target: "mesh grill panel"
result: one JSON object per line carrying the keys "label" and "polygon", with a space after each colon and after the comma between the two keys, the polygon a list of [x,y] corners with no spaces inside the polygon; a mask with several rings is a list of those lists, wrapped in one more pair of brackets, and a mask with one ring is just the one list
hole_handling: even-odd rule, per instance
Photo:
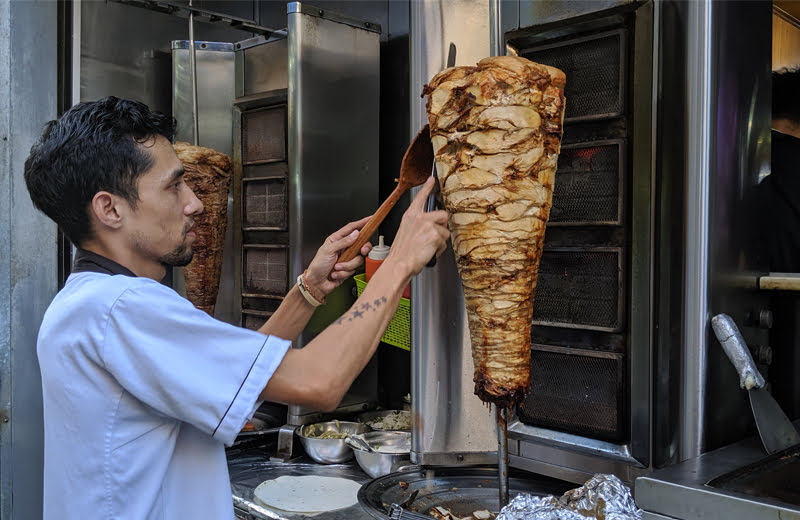
{"label": "mesh grill panel", "polygon": [[566,104],[565,109],[565,119],[573,119],[589,117],[609,117],[619,115],[624,111],[620,71],[622,36],[620,32],[574,43],[567,42],[560,46],[524,52],[522,56],[536,62],[553,66],[563,71],[567,78],[565,89]]}
{"label": "mesh grill panel", "polygon": [[559,158],[549,222],[568,224],[619,224],[621,200],[620,185],[620,144],[610,144],[606,145],[572,148],[562,148]]}
{"label": "mesh grill panel", "polygon": [[617,442],[624,436],[623,428],[625,411],[624,378],[624,361],[622,355],[611,357],[595,357],[574,349],[559,349],[565,352],[541,351],[535,345],[532,349],[532,388],[517,410],[518,417],[524,423]]}
{"label": "mesh grill panel", "polygon": [[533,324],[550,325],[578,328],[584,327],[610,331],[616,331],[622,326],[621,283],[621,274],[619,264],[620,251],[551,251],[545,250],[541,259],[534,303]]}
{"label": "mesh grill panel", "polygon": [[263,227],[276,228],[284,231],[287,226],[287,207],[286,182],[282,179],[267,179],[269,180],[250,181],[244,183],[244,228]]}
{"label": "mesh grill panel", "polygon": [[245,164],[259,161],[280,160],[286,160],[286,109],[283,105],[277,107],[247,112],[242,115],[242,146],[243,160]]}
{"label": "mesh grill panel", "polygon": [[261,313],[254,313],[250,311],[242,311],[242,327],[252,330],[257,330],[266,323],[266,322],[272,314],[271,312],[269,313],[265,312]]}
{"label": "mesh grill panel", "polygon": [[244,247],[244,278],[243,283],[244,293],[258,295],[284,296],[288,288],[288,252],[286,247],[262,248],[254,248]]}

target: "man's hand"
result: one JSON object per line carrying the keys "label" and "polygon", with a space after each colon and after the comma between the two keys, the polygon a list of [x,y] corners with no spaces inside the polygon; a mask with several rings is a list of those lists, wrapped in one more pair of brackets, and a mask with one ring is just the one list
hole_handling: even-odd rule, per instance
{"label": "man's hand", "polygon": [[429,195],[437,181],[431,176],[422,186],[404,214],[398,231],[394,239],[389,257],[384,262],[392,263],[402,267],[412,276],[420,272],[434,255],[439,256],[444,252],[450,234],[447,225],[448,214],[442,210],[425,212],[425,204]]}
{"label": "man's hand", "polygon": [[[370,215],[358,221],[349,223],[339,230],[330,235],[319,249],[310,264],[307,273],[304,278],[306,283],[326,295],[342,283],[342,281],[350,277],[363,262],[362,256],[357,256],[348,262],[337,263],[337,259],[342,251],[354,243],[358,236],[359,230],[369,221]],[[361,255],[366,256],[371,249],[371,245],[368,241],[361,249]]]}

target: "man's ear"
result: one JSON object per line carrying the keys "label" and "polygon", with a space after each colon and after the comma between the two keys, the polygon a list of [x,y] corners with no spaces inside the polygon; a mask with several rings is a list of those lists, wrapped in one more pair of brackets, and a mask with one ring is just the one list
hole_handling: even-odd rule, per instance
{"label": "man's ear", "polygon": [[122,218],[124,210],[122,211],[120,198],[106,191],[99,191],[94,196],[90,205],[90,210],[94,217],[98,221],[98,225],[107,227],[113,229],[118,229],[122,224]]}

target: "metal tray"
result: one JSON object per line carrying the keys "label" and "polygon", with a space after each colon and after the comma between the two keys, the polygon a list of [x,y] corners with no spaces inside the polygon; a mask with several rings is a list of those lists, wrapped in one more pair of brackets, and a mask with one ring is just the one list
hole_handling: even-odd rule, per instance
{"label": "metal tray", "polygon": [[713,487],[741,493],[756,497],[771,499],[794,505],[800,507],[800,446],[795,446],[783,451],[775,453],[765,458],[709,481],[707,485]]}
{"label": "metal tray", "polygon": [[[415,490],[419,490],[417,497],[408,509],[412,511],[427,514],[429,510],[436,506],[446,507],[456,516],[465,516],[480,510],[499,511],[498,471],[496,467],[447,467],[431,469],[416,468],[387,475],[373,480],[364,485],[359,492],[358,498],[362,508],[375,518],[381,520],[386,520],[392,503],[400,503],[407,499]],[[509,493],[511,498],[522,492],[540,496],[551,495],[559,496],[566,491],[575,487],[573,484],[533,474],[512,471],[509,478]]]}

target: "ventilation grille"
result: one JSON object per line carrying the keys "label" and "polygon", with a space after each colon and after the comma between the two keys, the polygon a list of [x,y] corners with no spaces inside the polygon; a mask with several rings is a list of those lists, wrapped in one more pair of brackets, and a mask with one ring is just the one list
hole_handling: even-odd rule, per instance
{"label": "ventilation grille", "polygon": [[537,345],[532,345],[532,387],[525,399],[517,408],[517,415],[522,423],[615,442],[622,441],[625,435],[623,426],[626,422],[625,411],[625,364],[623,354],[599,353],[575,349]]}
{"label": "ventilation grille", "polygon": [[243,210],[244,224],[244,229],[262,229],[287,230],[287,216],[288,212],[286,183],[285,179],[260,179],[244,181],[244,206]]}
{"label": "ventilation grille", "polygon": [[283,104],[279,106],[242,113],[242,149],[243,161],[244,165],[262,162],[275,161],[284,161],[287,157],[286,132],[286,108]]}
{"label": "ventilation grille", "polygon": [[566,103],[565,110],[565,121],[576,121],[586,119],[596,119],[619,116],[624,112],[624,79],[625,34],[621,30],[568,41],[553,45],[535,48],[520,52],[520,55],[533,61],[555,67],[563,71],[567,79],[565,90]]}
{"label": "ventilation grille", "polygon": [[623,146],[621,141],[607,141],[602,144],[594,143],[570,147],[562,147],[559,157],[551,210],[548,225],[620,225],[622,218],[622,206],[621,173],[623,169]]}
{"label": "ventilation grille", "polygon": [[622,270],[621,251],[618,247],[601,250],[545,250],[541,259],[534,302],[533,323],[539,325],[589,329],[613,332],[619,331],[624,323],[624,312],[622,288],[623,275]]}
{"label": "ventilation grille", "polygon": [[283,297],[288,290],[288,251],[286,247],[280,246],[257,247],[244,246],[243,258],[244,266],[243,273],[244,277],[243,284],[243,296],[262,296]]}

